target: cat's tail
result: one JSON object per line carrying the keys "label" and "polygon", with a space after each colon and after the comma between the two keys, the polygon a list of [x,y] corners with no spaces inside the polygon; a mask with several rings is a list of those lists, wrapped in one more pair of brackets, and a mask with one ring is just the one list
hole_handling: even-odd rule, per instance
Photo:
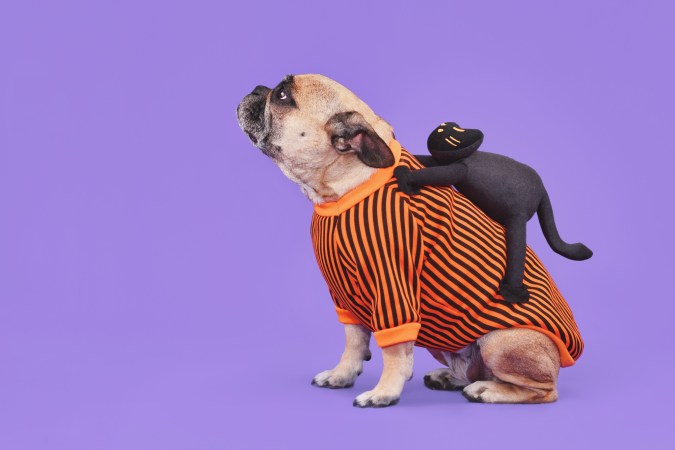
{"label": "cat's tail", "polygon": [[592,251],[582,243],[578,243],[570,244],[562,240],[557,230],[555,222],[551,203],[547,193],[545,191],[538,207],[537,212],[538,218],[544,235],[551,248],[557,253],[569,259],[580,261],[588,259],[593,255]]}

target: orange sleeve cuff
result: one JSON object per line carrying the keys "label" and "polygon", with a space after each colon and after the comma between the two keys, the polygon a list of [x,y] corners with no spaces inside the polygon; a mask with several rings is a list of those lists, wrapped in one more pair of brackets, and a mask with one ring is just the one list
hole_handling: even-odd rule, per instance
{"label": "orange sleeve cuff", "polygon": [[338,321],[343,324],[361,324],[361,322],[354,314],[347,310],[336,307],[337,317],[338,315]]}
{"label": "orange sleeve cuff", "polygon": [[374,332],[375,341],[379,347],[385,347],[409,341],[415,341],[421,327],[421,323],[408,323],[395,327]]}

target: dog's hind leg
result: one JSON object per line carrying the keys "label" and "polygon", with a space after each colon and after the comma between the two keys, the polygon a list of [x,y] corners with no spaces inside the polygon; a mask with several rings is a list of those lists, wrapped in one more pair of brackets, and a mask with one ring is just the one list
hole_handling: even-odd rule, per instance
{"label": "dog's hind leg", "polygon": [[444,352],[437,350],[430,350],[433,356],[440,362],[448,366],[447,368],[442,368],[431,371],[424,376],[424,383],[426,387],[435,390],[461,390],[466,386],[479,379],[486,379],[488,375],[480,357],[480,351],[476,343],[470,345],[458,352]]}
{"label": "dog's hind leg", "polygon": [[557,399],[556,383],[560,365],[560,357],[557,347],[547,336],[534,330],[514,328],[490,332],[478,341],[482,361],[491,375],[465,387],[463,393],[466,398],[474,402],[499,403],[541,403],[552,402]]}

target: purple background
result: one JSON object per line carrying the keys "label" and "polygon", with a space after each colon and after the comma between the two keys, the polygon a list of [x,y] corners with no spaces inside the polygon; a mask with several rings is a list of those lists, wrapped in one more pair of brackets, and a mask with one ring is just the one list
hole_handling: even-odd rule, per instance
{"label": "purple background", "polygon": [[[225,2],[76,2],[2,1],[0,9],[0,449],[7,450],[374,448],[673,448],[673,234],[670,223],[673,194],[673,2],[533,2],[430,3],[414,7],[411,2]],[[506,154],[537,168],[549,189],[563,239],[588,243],[596,255],[583,264],[566,260],[549,250],[535,221],[531,223],[529,239],[573,308],[587,348],[576,366],[560,372],[558,403],[537,406],[469,404],[459,393],[432,392],[422,387],[422,374],[439,366],[423,349],[416,349],[416,372],[397,407],[381,410],[353,409],[352,398],[376,384],[382,362],[378,351],[353,389],[334,391],[310,387],[311,376],[334,365],[342,350],[343,336],[313,255],[309,234],[311,204],[281,172],[249,143],[234,120],[236,103],[257,84],[275,85],[285,73],[321,72],[347,85],[393,125],[401,144],[422,153],[429,130],[443,119],[485,131],[484,149]]]}

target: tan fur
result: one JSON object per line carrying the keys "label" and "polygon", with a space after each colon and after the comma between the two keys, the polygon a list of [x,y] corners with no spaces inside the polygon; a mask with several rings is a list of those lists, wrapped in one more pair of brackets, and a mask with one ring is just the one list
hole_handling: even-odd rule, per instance
{"label": "tan fur", "polygon": [[555,401],[557,397],[556,383],[560,367],[560,361],[557,347],[548,337],[534,330],[515,328],[493,331],[480,338],[474,346],[474,351],[468,352],[468,358],[456,353],[443,353],[450,368],[434,370],[425,376],[425,384],[433,389],[452,390],[463,387],[463,393],[471,401],[494,403],[542,403]]}
{"label": "tan fur", "polygon": [[[289,179],[299,184],[303,193],[315,203],[319,204],[337,199],[370,177],[376,169],[365,165],[354,153],[339,153],[333,145],[327,125],[330,118],[338,113],[356,111],[386,144],[393,138],[393,131],[390,125],[376,114],[358,97],[339,83],[320,75],[294,75],[292,89],[297,108],[289,108],[276,105],[269,101],[268,92],[262,117],[256,113],[257,119],[251,121],[247,98],[253,98],[253,94],[246,97],[238,109],[240,125],[251,136],[265,140],[265,146],[258,144],[275,162]],[[433,389],[463,389],[464,395],[472,401],[499,403],[538,403],[555,401],[557,397],[556,382],[560,365],[558,350],[548,337],[534,330],[514,329],[492,331],[461,352],[449,353],[431,349],[433,356],[449,367],[431,372],[425,376],[425,384]],[[405,382],[412,376],[413,362],[413,342],[405,342],[382,349],[384,368],[380,379],[375,388],[356,397],[353,405],[376,407],[391,405],[398,401]],[[369,357],[368,347],[370,332],[361,325],[345,325],[346,343],[344,354],[335,368],[320,373],[314,377],[312,383],[322,387],[338,388],[351,386],[362,369],[363,361]]]}
{"label": "tan fur", "polygon": [[473,344],[458,352],[452,353],[435,350],[430,350],[433,356],[440,362],[448,366],[447,368],[437,369],[426,374],[424,378],[424,382],[427,387],[438,390],[458,390],[466,386],[479,379],[482,367],[480,357],[480,351],[477,344]]}
{"label": "tan fur", "polygon": [[368,329],[361,325],[347,324],[345,326],[346,344],[345,349],[340,360],[335,368],[321,372],[313,378],[312,384],[320,387],[337,388],[342,388],[351,387],[359,374],[362,372],[363,365],[363,361],[370,359],[369,341],[371,333]]}
{"label": "tan fur", "polygon": [[389,406],[397,403],[402,392],[405,382],[411,379],[413,372],[413,342],[410,341],[382,348],[383,358],[383,371],[379,381],[374,388],[359,395],[353,402],[354,406],[367,407],[380,407]]}
{"label": "tan fur", "polygon": [[267,100],[264,113],[274,125],[269,137],[271,145],[280,145],[284,150],[274,157],[275,162],[289,179],[300,185],[301,190],[309,199],[318,204],[336,200],[371,176],[376,169],[366,166],[352,153],[338,155],[324,126],[335,113],[354,111],[359,112],[385,143],[389,143],[393,137],[393,129],[388,123],[374,113],[369,106],[348,89],[330,78],[316,74],[306,74],[293,76],[293,95],[298,108],[282,108]]}

